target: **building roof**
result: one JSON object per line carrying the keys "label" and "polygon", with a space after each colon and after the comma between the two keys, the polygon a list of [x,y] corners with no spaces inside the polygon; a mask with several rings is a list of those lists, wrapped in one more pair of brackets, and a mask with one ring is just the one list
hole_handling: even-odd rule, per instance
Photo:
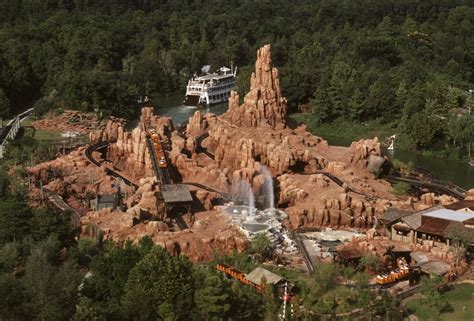
{"label": "building roof", "polygon": [[98,203],[115,203],[117,199],[117,195],[115,194],[106,194],[104,195],[98,195]]}
{"label": "building roof", "polygon": [[449,271],[450,267],[447,263],[442,262],[438,261],[430,261],[426,262],[422,262],[418,264],[417,264],[423,272],[430,274],[443,275]]}
{"label": "building roof", "polygon": [[448,220],[440,218],[427,216],[424,216],[422,220],[422,225],[417,228],[417,232],[421,232],[436,235],[445,237],[446,235],[446,230],[448,226],[453,222]]}
{"label": "building roof", "polygon": [[423,214],[442,208],[441,206],[436,206],[414,213],[413,213],[402,218],[401,217],[401,221],[407,224],[413,229],[418,229],[421,225],[421,219]]}
{"label": "building roof", "polygon": [[422,215],[425,217],[429,217],[438,218],[451,221],[461,222],[474,218],[474,214],[468,213],[469,212],[451,210],[451,209],[442,208],[434,211],[431,211]]}
{"label": "building roof", "polygon": [[392,207],[391,207],[386,210],[385,211],[380,219],[381,222],[386,225],[389,225],[399,220],[400,218],[413,214],[413,212],[398,208]]}
{"label": "building roof", "polygon": [[447,209],[453,210],[456,211],[461,210],[467,208],[471,210],[474,210],[474,200],[463,200],[447,205],[443,206]]}
{"label": "building roof", "polygon": [[419,251],[415,252],[410,253],[411,258],[415,260],[417,264],[422,265],[420,264],[425,263],[429,261],[427,256],[426,253]]}
{"label": "building roof", "polygon": [[175,184],[171,185],[162,185],[161,188],[161,193],[166,204],[167,203],[183,203],[192,202],[193,200],[191,195],[186,185],[180,184]]}
{"label": "building roof", "polygon": [[359,251],[355,249],[341,249],[343,250],[338,250],[336,251],[338,255],[342,258],[347,260],[351,260],[358,259],[362,257],[362,253]]}
{"label": "building roof", "polygon": [[279,282],[284,279],[278,275],[263,268],[259,267],[253,270],[253,271],[246,275],[246,278],[252,282],[258,285],[261,285],[263,276],[265,278],[266,284],[274,284],[272,285],[279,283]]}

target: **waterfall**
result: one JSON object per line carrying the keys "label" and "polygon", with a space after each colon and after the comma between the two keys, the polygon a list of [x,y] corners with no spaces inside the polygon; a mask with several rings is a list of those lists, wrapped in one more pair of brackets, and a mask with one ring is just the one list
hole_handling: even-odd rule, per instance
{"label": "waterfall", "polygon": [[233,188],[234,192],[240,195],[247,200],[248,204],[248,209],[247,218],[243,217],[244,220],[249,221],[253,221],[254,219],[255,203],[255,199],[252,187],[250,183],[244,180],[239,179],[236,183]]}
{"label": "waterfall", "polygon": [[270,172],[266,166],[262,165],[260,171],[261,173],[264,177],[264,182],[265,202],[265,207],[268,208],[273,209],[275,208],[274,199],[274,191],[273,180]]}
{"label": "waterfall", "polygon": [[249,210],[248,221],[252,221],[254,220],[254,216],[255,202],[253,191],[251,186],[249,183],[245,182],[247,186],[247,192],[248,204]]}

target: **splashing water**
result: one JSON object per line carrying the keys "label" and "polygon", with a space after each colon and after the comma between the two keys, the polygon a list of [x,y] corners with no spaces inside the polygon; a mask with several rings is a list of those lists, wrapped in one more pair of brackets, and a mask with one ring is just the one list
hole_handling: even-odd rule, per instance
{"label": "splashing water", "polygon": [[249,183],[245,182],[247,186],[247,194],[249,210],[248,221],[253,221],[254,219],[255,200],[252,187],[251,186]]}
{"label": "splashing water", "polygon": [[255,205],[255,199],[252,187],[250,183],[246,181],[242,180],[238,180],[234,186],[234,192],[237,193],[246,199],[248,203],[248,213],[246,213],[246,221],[254,221]]}
{"label": "splashing water", "polygon": [[265,208],[274,209],[275,206],[274,201],[274,191],[273,180],[270,172],[266,166],[262,165],[261,168],[261,173],[264,177],[265,202]]}

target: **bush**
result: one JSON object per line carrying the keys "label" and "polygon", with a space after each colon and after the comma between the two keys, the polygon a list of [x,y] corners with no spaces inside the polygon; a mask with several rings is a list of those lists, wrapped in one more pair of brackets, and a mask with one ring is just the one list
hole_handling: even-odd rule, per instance
{"label": "bush", "polygon": [[393,184],[393,187],[395,195],[400,196],[407,195],[410,189],[410,185],[406,183],[402,182],[401,182]]}

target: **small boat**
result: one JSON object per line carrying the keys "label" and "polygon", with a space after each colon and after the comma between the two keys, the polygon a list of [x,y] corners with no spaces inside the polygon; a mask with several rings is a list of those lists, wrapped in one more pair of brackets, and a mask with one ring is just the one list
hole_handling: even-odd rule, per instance
{"label": "small boat", "polygon": [[237,68],[233,68],[221,67],[217,73],[209,73],[210,66],[206,65],[201,70],[203,74],[200,76],[194,75],[188,82],[186,90],[186,96],[183,105],[188,106],[203,106],[226,102],[228,99],[235,85],[235,80]]}

